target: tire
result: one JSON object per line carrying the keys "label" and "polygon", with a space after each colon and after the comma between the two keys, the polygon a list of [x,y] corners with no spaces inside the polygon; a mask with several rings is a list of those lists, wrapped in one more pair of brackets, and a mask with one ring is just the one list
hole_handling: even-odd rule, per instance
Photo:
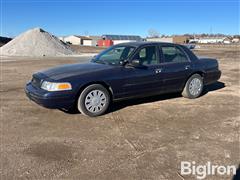
{"label": "tire", "polygon": [[193,99],[199,97],[202,93],[204,84],[203,83],[203,77],[198,74],[195,74],[193,75],[188,79],[182,92],[182,96],[186,98]]}
{"label": "tire", "polygon": [[77,107],[80,112],[84,115],[92,117],[99,116],[105,113],[109,106],[110,102],[110,96],[108,91],[106,88],[99,84],[92,84],[85,88],[81,93],[78,99]]}

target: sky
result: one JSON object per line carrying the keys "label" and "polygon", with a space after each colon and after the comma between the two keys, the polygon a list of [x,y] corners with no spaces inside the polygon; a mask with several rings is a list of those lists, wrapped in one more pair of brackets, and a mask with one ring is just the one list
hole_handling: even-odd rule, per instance
{"label": "sky", "polygon": [[31,28],[40,27],[49,32],[59,36],[75,34],[76,35],[91,35],[114,34],[136,35],[147,36],[149,29],[153,29],[157,31],[162,35],[182,34],[189,33],[195,34],[204,33],[220,33],[232,35],[240,33],[240,0],[114,0],[38,0],[1,0],[1,31],[0,36],[14,37],[23,32]]}

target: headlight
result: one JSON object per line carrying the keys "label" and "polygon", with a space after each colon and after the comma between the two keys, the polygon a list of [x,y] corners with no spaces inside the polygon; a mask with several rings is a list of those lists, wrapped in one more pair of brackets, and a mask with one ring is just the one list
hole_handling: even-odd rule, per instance
{"label": "headlight", "polygon": [[72,88],[71,84],[66,82],[62,83],[57,83],[53,82],[43,81],[41,85],[41,88],[48,91],[61,91],[68,90],[72,90]]}

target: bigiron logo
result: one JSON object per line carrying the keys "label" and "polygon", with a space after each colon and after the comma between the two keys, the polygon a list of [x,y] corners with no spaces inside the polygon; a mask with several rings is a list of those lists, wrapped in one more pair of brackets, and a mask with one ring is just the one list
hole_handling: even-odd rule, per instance
{"label": "bigiron logo", "polygon": [[197,165],[195,161],[190,162],[186,161],[182,161],[181,164],[181,175],[192,175],[196,176],[197,179],[204,179],[208,176],[221,175],[227,175],[232,176],[236,174],[236,166],[232,165],[225,166],[223,165],[214,165],[210,162],[205,163],[207,164],[201,165]]}

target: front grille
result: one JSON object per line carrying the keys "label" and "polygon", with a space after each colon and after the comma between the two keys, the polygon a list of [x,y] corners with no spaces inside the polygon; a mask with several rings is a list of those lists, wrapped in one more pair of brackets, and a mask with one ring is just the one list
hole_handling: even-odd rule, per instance
{"label": "front grille", "polygon": [[31,82],[34,87],[36,87],[40,88],[41,86],[41,79],[40,79],[37,77],[33,76]]}

